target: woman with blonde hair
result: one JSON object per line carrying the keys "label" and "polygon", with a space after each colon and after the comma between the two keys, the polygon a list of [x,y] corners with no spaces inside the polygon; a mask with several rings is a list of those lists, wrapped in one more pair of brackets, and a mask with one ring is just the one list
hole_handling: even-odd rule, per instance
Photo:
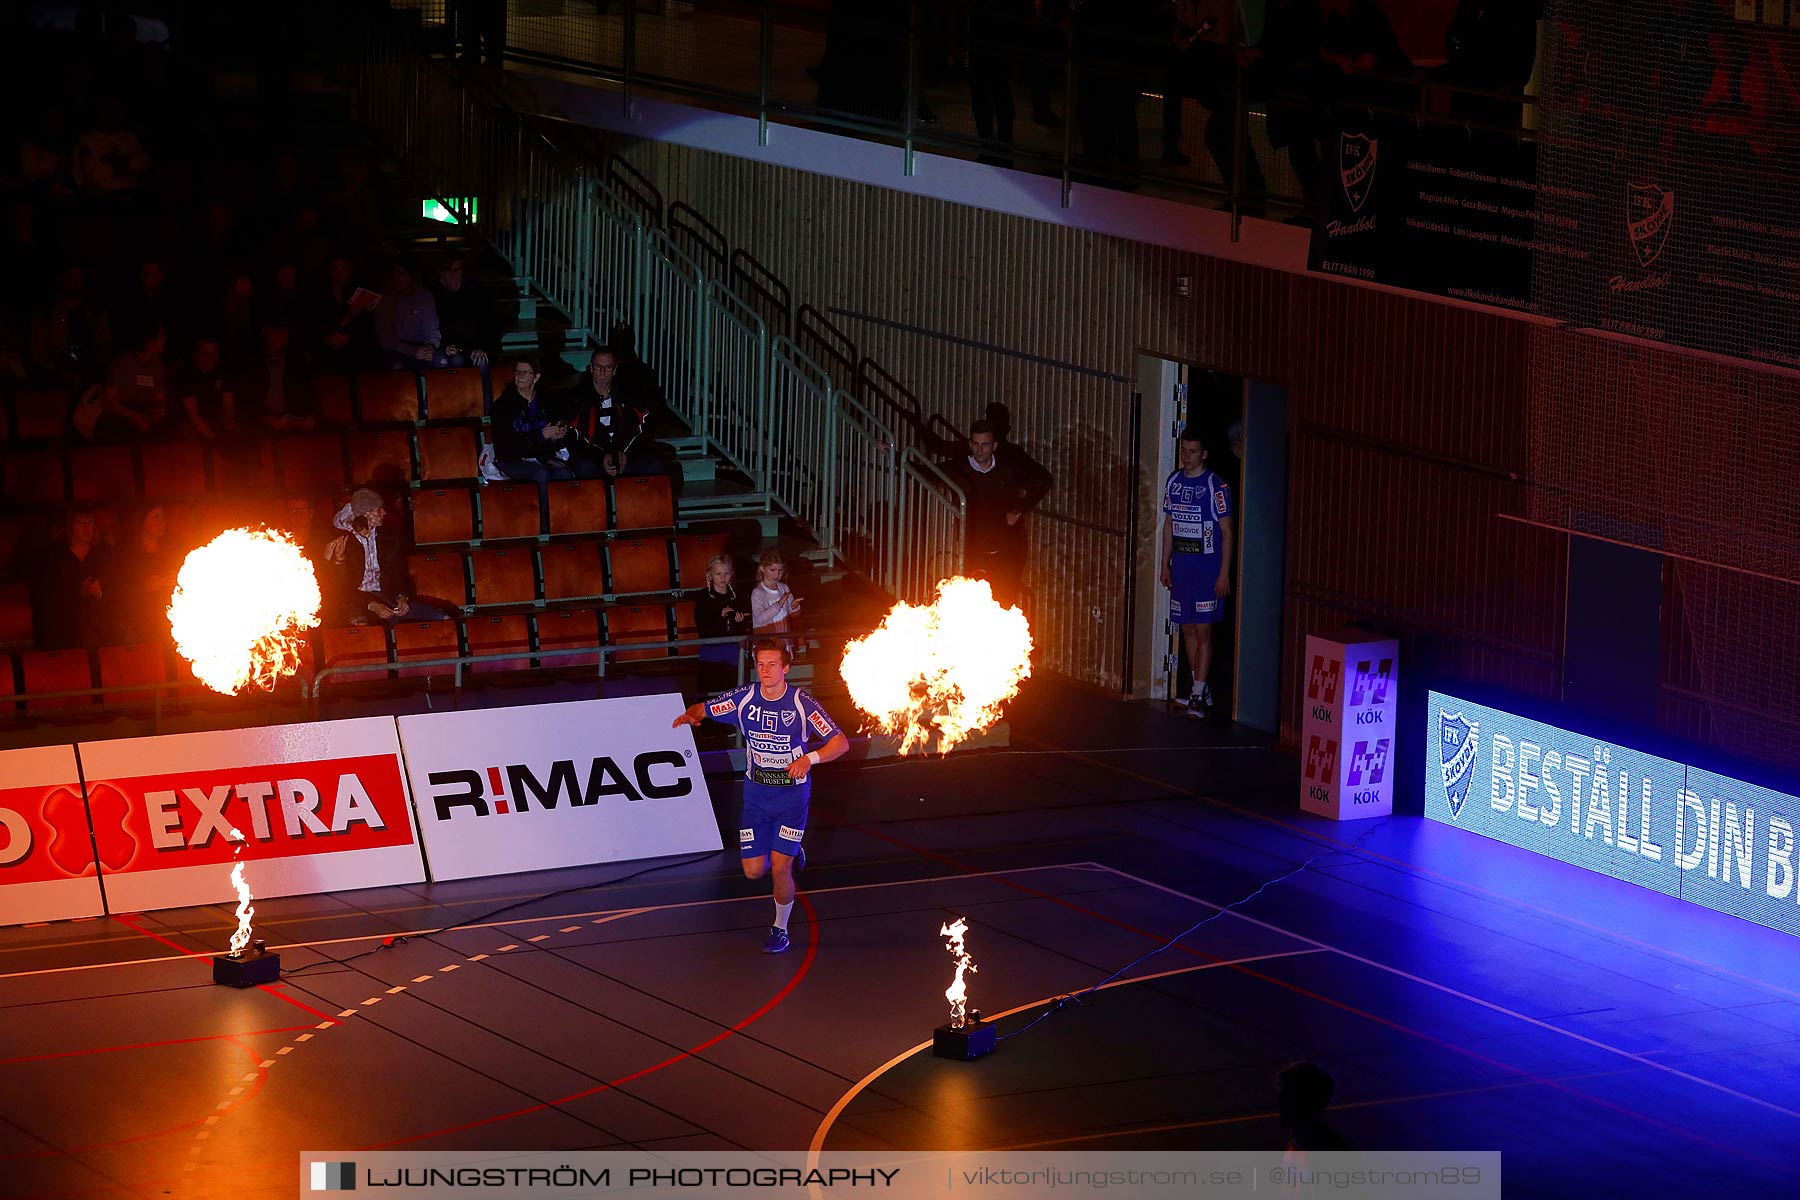
{"label": "woman with blonde hair", "polygon": [[719,643],[698,648],[701,666],[700,683],[703,691],[721,691],[737,683],[737,669],[742,653],[741,641],[750,631],[750,608],[734,587],[735,565],[730,555],[720,553],[708,560],[705,585],[695,602],[695,623],[700,638],[740,638],[737,644]]}

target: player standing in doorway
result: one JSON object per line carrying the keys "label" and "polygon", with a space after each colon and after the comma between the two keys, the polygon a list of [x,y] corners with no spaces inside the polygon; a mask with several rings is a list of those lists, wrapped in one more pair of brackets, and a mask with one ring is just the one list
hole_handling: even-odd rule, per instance
{"label": "player standing in doorway", "polygon": [[1211,672],[1212,626],[1221,619],[1224,601],[1231,591],[1232,507],[1228,487],[1216,473],[1205,468],[1206,452],[1201,435],[1190,426],[1183,431],[1178,442],[1178,468],[1166,479],[1162,510],[1165,515],[1160,542],[1163,584],[1170,589],[1170,620],[1180,628],[1194,681],[1186,705],[1191,716],[1209,717],[1214,701],[1207,681]]}

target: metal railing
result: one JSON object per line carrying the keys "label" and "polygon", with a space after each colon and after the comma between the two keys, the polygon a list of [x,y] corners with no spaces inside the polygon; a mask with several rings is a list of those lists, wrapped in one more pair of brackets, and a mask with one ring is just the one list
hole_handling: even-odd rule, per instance
{"label": "metal railing", "polygon": [[[365,675],[387,675],[426,668],[449,667],[454,690],[462,687],[465,668],[497,663],[516,663],[522,660],[539,660],[550,666],[562,660],[595,657],[595,680],[606,679],[608,657],[659,650],[670,651],[720,645],[744,647],[745,637],[717,637],[630,642],[536,650],[503,650],[488,653],[337,664],[320,669],[302,684],[302,698],[316,719],[327,681]],[[696,657],[671,655],[657,661],[665,663],[692,664],[699,661]],[[737,655],[737,684],[745,683],[744,655]]]}
{"label": "metal railing", "polygon": [[[629,176],[557,145],[543,123],[478,92],[473,81],[427,59],[399,57],[372,46],[360,78],[362,115],[405,166],[510,263],[523,295],[535,289],[573,321],[571,351],[602,338],[599,325],[629,318],[643,359],[659,374],[670,408],[717,454],[743,473],[768,501],[804,523],[831,558],[895,594],[921,595],[915,572],[937,570],[923,591],[961,567],[965,501],[955,486],[920,455],[911,467],[898,456],[916,445],[915,429],[899,430],[842,389],[835,378],[784,334],[771,332],[761,312],[651,222],[651,208],[608,182]],[[731,273],[733,257],[721,256],[720,272]]]}

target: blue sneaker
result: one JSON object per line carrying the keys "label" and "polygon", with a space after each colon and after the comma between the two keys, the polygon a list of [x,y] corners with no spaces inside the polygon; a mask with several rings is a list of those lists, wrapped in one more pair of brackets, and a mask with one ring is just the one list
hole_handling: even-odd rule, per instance
{"label": "blue sneaker", "polygon": [[762,946],[762,952],[766,954],[778,954],[786,951],[790,944],[788,933],[781,928],[772,926],[769,933]]}

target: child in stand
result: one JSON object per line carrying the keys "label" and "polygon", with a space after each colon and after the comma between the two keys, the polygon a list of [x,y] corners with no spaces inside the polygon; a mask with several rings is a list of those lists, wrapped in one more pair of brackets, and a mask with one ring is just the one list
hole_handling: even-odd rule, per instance
{"label": "child in stand", "polygon": [[[695,601],[695,619],[697,631],[702,638],[743,637],[750,631],[750,607],[734,588],[734,563],[729,555],[719,554],[710,559],[707,566],[706,586]],[[738,685],[742,646],[723,643],[699,647],[701,690],[710,694],[727,690]]]}
{"label": "child in stand", "polygon": [[781,635],[792,632],[792,617],[798,614],[802,603],[784,581],[785,563],[779,551],[773,548],[763,552],[759,560],[758,583],[751,595],[753,633],[757,636]]}

